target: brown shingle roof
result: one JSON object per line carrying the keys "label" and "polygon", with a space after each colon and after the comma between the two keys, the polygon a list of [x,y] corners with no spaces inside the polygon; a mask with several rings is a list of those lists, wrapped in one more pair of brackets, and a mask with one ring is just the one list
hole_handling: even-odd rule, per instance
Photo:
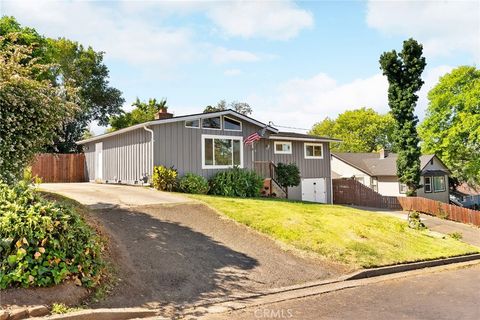
{"label": "brown shingle roof", "polygon": [[[397,154],[391,153],[385,158],[381,159],[379,153],[332,153],[332,155],[358,169],[372,176],[396,176],[397,172],[396,163],[398,156]],[[422,170],[435,155],[423,155],[420,158],[421,166]]]}

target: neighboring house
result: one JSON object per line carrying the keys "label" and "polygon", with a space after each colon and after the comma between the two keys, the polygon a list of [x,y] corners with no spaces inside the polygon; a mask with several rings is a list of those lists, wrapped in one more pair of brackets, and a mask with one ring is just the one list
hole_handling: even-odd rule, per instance
{"label": "neighboring house", "polygon": [[454,203],[458,202],[459,205],[470,208],[480,208],[480,188],[475,188],[471,187],[466,183],[461,183],[456,189],[456,190],[451,193],[451,199]]}
{"label": "neighboring house", "polygon": [[[396,165],[397,158],[397,154],[389,154],[384,149],[379,153],[333,153],[331,158],[332,176],[335,178],[353,178],[381,194],[385,196],[406,196],[406,186],[398,181]],[[423,197],[447,203],[449,203],[449,186],[448,179],[450,172],[446,166],[434,155],[423,155],[420,157],[421,165],[421,188],[417,190],[417,195]]]}
{"label": "neighboring house", "polygon": [[[331,175],[329,142],[338,140],[294,133],[280,132],[275,128],[232,110],[216,112],[196,114],[174,117],[168,112],[158,112],[156,120],[140,124],[77,142],[83,147],[86,158],[86,169],[89,180],[110,183],[141,184],[151,179],[153,166],[163,165],[177,169],[180,176],[190,172],[209,178],[219,171],[235,166],[255,170],[265,178],[270,180],[275,174],[275,163],[296,163],[300,170],[301,178],[301,186],[287,189],[289,199],[331,203]],[[243,140],[254,132],[266,132],[261,139],[252,145],[245,145]]]}

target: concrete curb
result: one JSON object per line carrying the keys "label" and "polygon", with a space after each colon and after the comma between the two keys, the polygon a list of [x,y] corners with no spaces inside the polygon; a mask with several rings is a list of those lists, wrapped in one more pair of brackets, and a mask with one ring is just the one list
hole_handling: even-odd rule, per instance
{"label": "concrete curb", "polygon": [[[123,320],[141,318],[151,317],[159,315],[157,310],[141,308],[107,308],[103,309],[91,309],[78,311],[64,314],[60,314],[39,318],[30,318],[28,319],[62,320]],[[157,319],[166,319],[164,318],[158,317]]]}
{"label": "concrete curb", "polygon": [[198,314],[219,313],[223,313],[232,311],[290,300],[303,298],[336,291],[380,282],[390,280],[425,274],[427,268],[429,273],[455,269],[475,265],[480,263],[480,254],[464,256],[447,259],[428,261],[432,264],[422,263],[418,263],[394,266],[362,271],[333,280],[329,281],[319,281],[297,286],[287,287],[283,290],[279,289],[274,292],[264,293],[222,302],[199,305],[185,310],[186,319],[194,319]]}
{"label": "concrete curb", "polygon": [[410,263],[395,265],[364,270],[359,271],[349,276],[346,280],[355,280],[386,275],[394,273],[404,272],[408,271],[445,265],[465,262],[477,260],[480,260],[480,254],[469,254],[471,255],[466,255],[442,259],[433,260]]}

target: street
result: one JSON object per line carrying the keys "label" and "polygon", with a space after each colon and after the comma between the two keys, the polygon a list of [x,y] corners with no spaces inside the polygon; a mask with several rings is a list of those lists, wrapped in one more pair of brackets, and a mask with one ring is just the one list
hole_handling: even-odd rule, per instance
{"label": "street", "polygon": [[203,319],[233,319],[237,320],[256,319],[300,319],[304,320],[333,319],[440,319],[480,319],[480,264],[468,268],[445,271],[388,281],[339,291],[306,298],[293,300],[251,308],[227,314],[208,315]]}

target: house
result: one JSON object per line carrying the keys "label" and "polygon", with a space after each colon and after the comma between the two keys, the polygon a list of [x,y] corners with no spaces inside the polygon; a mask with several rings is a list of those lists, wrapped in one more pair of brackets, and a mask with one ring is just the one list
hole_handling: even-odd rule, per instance
{"label": "house", "polygon": [[[154,166],[162,165],[176,168],[180,176],[190,172],[209,178],[219,171],[235,166],[254,170],[274,185],[269,189],[282,190],[275,182],[275,170],[278,163],[296,163],[299,168],[301,176],[301,186],[288,188],[288,198],[292,199],[328,203],[332,203],[331,182],[330,153],[329,143],[338,140],[289,132],[279,132],[278,129],[232,110],[187,115],[175,117],[164,110],[157,114],[155,120],[76,142],[83,146],[86,159],[86,169],[89,180],[107,183],[142,184],[150,180]],[[244,144],[244,139],[255,132],[265,132],[260,140],[252,144]]]}
{"label": "house", "polygon": [[[335,178],[353,178],[368,187],[385,196],[406,196],[406,186],[398,181],[396,164],[397,158],[397,154],[389,153],[382,149],[379,153],[332,153],[331,159],[332,175]],[[450,172],[438,157],[434,155],[423,155],[420,157],[421,167],[421,188],[417,190],[417,195],[423,197],[447,203],[449,203],[449,186],[448,179]]]}
{"label": "house", "polygon": [[451,196],[450,200],[455,203],[462,206],[470,208],[480,208],[480,187],[470,187],[467,183],[463,183],[458,185],[455,190],[451,192]]}

